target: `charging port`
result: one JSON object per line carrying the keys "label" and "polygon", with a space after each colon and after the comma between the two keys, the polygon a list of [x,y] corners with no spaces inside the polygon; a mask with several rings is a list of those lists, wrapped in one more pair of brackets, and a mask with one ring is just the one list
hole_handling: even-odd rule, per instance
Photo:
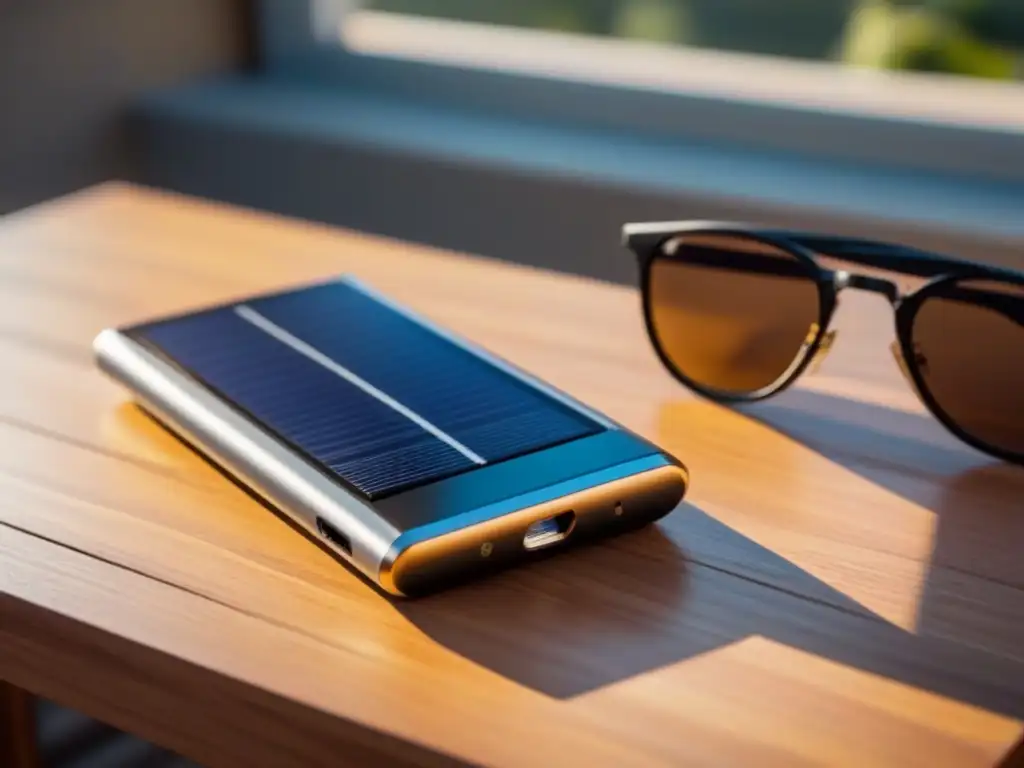
{"label": "charging port", "polygon": [[524,536],[523,544],[526,549],[533,550],[544,548],[565,540],[571,532],[575,524],[576,517],[574,512],[570,510],[555,516],[536,521],[529,525]]}
{"label": "charging port", "polygon": [[352,554],[351,543],[348,537],[327,521],[318,517],[316,521],[318,530],[322,537],[334,545],[348,555]]}

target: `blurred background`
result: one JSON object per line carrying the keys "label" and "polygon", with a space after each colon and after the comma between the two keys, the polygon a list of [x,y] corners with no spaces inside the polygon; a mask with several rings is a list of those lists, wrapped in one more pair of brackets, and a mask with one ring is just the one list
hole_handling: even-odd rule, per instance
{"label": "blurred background", "polygon": [[624,221],[689,218],[732,219],[894,240],[998,263],[1021,263],[1024,223],[1024,3],[1013,0],[310,0],[0,0],[0,214],[108,179],[119,179],[474,254],[628,283],[636,278],[618,243]]}
{"label": "blurred background", "polygon": [[779,56],[826,60],[883,69],[929,71],[1010,80],[1024,76],[1024,5],[1018,0],[732,0],[523,0],[513,3],[496,0],[368,0],[362,5],[369,9],[485,23],[554,30]]}

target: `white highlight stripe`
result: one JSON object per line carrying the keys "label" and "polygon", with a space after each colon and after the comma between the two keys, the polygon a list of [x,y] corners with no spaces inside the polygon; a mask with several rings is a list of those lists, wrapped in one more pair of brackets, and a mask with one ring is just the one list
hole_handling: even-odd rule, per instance
{"label": "white highlight stripe", "polygon": [[486,465],[486,460],[432,423],[329,357],[271,321],[249,306],[242,304],[234,307],[235,313],[244,320],[279,341],[342,378],[415,423],[423,429],[479,465]]}

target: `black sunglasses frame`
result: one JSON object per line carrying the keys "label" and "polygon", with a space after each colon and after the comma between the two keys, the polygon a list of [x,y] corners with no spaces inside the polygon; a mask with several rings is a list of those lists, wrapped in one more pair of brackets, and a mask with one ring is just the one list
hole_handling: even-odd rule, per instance
{"label": "black sunglasses frame", "polygon": [[[644,320],[649,339],[664,367],[686,387],[712,400],[725,403],[755,402],[773,396],[791,386],[806,370],[820,352],[836,310],[840,293],[848,287],[886,295],[894,309],[896,338],[903,370],[922,402],[946,429],[965,443],[997,458],[1016,463],[1024,463],[1024,453],[1015,453],[987,443],[961,428],[931,393],[917,359],[912,337],[915,318],[925,302],[965,280],[986,280],[1024,287],[1024,273],[988,266],[900,245],[836,236],[768,229],[744,224],[700,221],[627,224],[623,229],[624,244],[637,255],[639,265]],[[659,259],[674,259],[665,246],[683,236],[722,235],[743,238],[778,249],[798,260],[818,289],[819,303],[816,337],[797,354],[802,356],[779,380],[760,390],[740,394],[711,389],[691,379],[677,367],[660,342],[653,320],[651,282],[652,265]],[[819,262],[820,255],[856,266],[927,279],[924,286],[904,294],[895,282],[845,269],[828,269]]]}

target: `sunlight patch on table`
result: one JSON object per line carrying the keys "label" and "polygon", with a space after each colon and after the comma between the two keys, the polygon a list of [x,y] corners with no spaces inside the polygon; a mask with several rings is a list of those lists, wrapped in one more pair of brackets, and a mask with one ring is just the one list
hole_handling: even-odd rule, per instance
{"label": "sunlight patch on table", "polygon": [[[848,458],[845,466],[822,452],[748,416],[723,407],[699,401],[679,402],[662,409],[660,443],[688,462],[694,479],[689,501],[739,535],[778,555],[817,580],[899,627],[914,631],[933,550],[937,523],[934,511],[883,485],[857,465],[858,457]],[[872,472],[887,473],[888,468],[872,466]],[[842,434],[835,436],[841,451]]]}
{"label": "sunlight patch on table", "polygon": [[732,644],[583,695],[579,700],[595,716],[607,715],[607,728],[628,728],[616,720],[613,708],[630,710],[634,718],[643,717],[648,732],[671,731],[674,723],[685,722],[791,754],[794,762],[820,762],[823,755],[830,755],[830,766],[902,766],[917,763],[923,753],[939,757],[931,766],[992,766],[1013,744],[1021,734],[1022,722],[805,652],[757,635]]}

